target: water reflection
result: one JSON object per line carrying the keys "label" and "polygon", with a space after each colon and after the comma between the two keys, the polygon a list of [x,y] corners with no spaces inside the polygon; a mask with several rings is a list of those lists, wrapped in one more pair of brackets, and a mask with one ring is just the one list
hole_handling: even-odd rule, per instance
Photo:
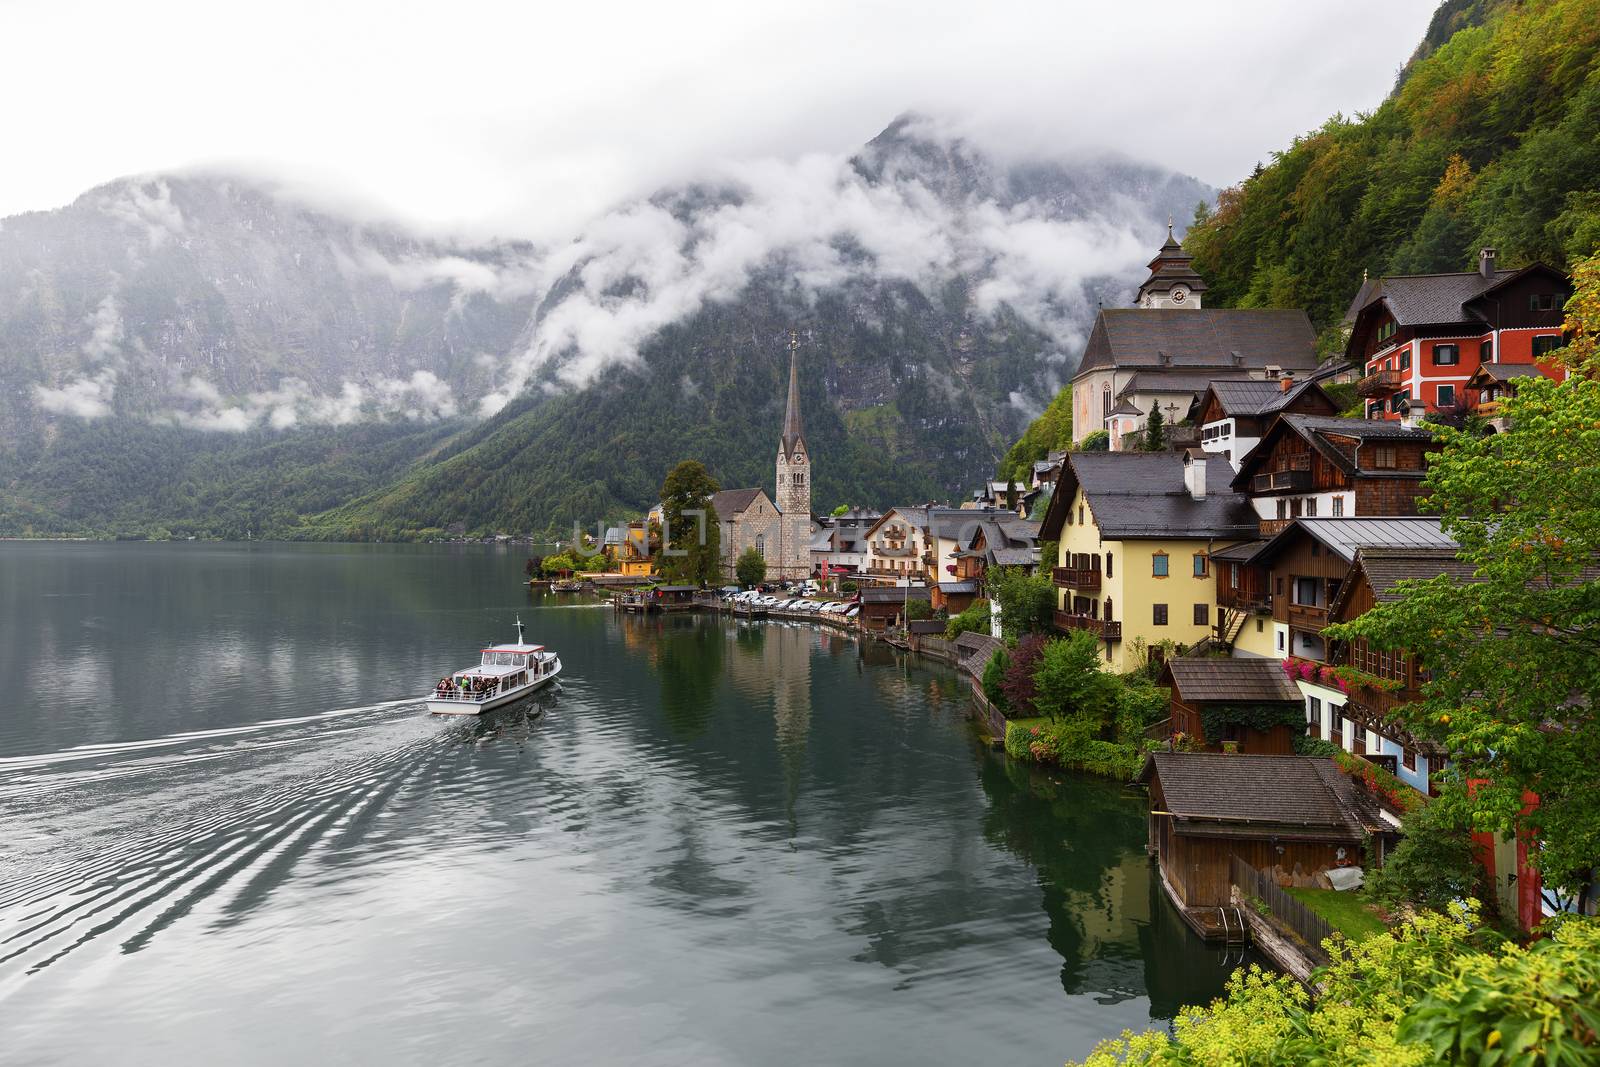
{"label": "water reflection", "polygon": [[[957,677],[824,628],[688,616],[632,616],[518,587],[515,557],[383,552],[220,549],[197,557],[95,546],[76,570],[50,554],[23,568],[0,547],[0,573],[33,589],[29,601],[0,585],[0,623],[31,653],[94,656],[112,691],[105,703],[0,708],[0,986],[10,1059],[99,1062],[135,1047],[167,1059],[438,1059],[595,1061],[745,1063],[807,1054],[838,1062],[1003,1058],[1050,1063],[1082,1054],[1094,1040],[1217,993],[1225,973],[1158,898],[1144,854],[1143,802],[1111,782],[1029,773],[976,744]],[[565,661],[559,685],[475,720],[429,719],[416,704],[381,699],[460,662],[516,611]],[[36,612],[44,590],[72,591],[92,586],[97,646],[64,610]],[[140,682],[174,662],[199,663],[187,706]],[[210,590],[145,610],[188,578]],[[94,586],[114,570],[129,596],[104,596]]]}

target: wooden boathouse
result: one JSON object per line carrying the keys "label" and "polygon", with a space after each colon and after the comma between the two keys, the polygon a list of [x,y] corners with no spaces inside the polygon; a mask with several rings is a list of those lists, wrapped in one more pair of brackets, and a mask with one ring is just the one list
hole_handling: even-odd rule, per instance
{"label": "wooden boathouse", "polygon": [[1390,833],[1396,828],[1382,818],[1376,806],[1330,759],[1287,755],[1222,754],[1199,752],[1153,752],[1147,759],[1137,779],[1148,786],[1151,797],[1147,848],[1156,858],[1163,888],[1187,923],[1207,939],[1224,938],[1233,903],[1231,862],[1235,857],[1281,886],[1328,887],[1323,873],[1335,867],[1360,866],[1368,835]]}

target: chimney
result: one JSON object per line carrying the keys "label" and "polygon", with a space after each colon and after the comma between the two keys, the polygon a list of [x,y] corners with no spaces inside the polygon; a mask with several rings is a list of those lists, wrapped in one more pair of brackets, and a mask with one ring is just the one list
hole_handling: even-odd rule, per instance
{"label": "chimney", "polygon": [[1496,249],[1483,247],[1480,251],[1479,264],[1479,274],[1486,279],[1492,279],[1495,272]]}
{"label": "chimney", "polygon": [[1293,373],[1282,375],[1279,380],[1280,384],[1280,390],[1286,394],[1294,385],[1295,381]]}
{"label": "chimney", "polygon": [[1206,452],[1196,448],[1187,449],[1184,456],[1184,480],[1186,488],[1193,499],[1202,501],[1206,496]]}

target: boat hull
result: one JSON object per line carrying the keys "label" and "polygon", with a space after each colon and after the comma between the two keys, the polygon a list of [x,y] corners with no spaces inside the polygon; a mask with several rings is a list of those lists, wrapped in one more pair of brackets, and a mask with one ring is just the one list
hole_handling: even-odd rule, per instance
{"label": "boat hull", "polygon": [[517,701],[546,686],[557,678],[561,672],[559,661],[553,670],[532,680],[523,686],[501,693],[482,701],[444,700],[429,698],[425,701],[428,711],[433,714],[463,716],[476,716]]}

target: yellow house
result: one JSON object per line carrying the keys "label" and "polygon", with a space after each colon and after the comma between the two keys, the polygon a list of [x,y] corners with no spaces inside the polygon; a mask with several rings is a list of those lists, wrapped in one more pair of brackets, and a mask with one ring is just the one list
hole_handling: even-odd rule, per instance
{"label": "yellow house", "polygon": [[1188,453],[1076,452],[1066,455],[1040,535],[1041,541],[1058,541],[1058,558],[1051,574],[1057,593],[1056,627],[1059,631],[1088,630],[1100,636],[1102,656],[1109,668],[1120,673],[1140,666],[1151,649],[1168,642],[1187,647],[1212,634],[1216,616],[1216,585],[1209,554],[1219,548],[1256,538],[1259,520],[1247,497],[1228,488],[1232,470],[1223,459],[1193,449]]}
{"label": "yellow house", "polygon": [[651,558],[623,558],[619,563],[619,573],[624,576],[647,576],[652,573],[654,562]]}

